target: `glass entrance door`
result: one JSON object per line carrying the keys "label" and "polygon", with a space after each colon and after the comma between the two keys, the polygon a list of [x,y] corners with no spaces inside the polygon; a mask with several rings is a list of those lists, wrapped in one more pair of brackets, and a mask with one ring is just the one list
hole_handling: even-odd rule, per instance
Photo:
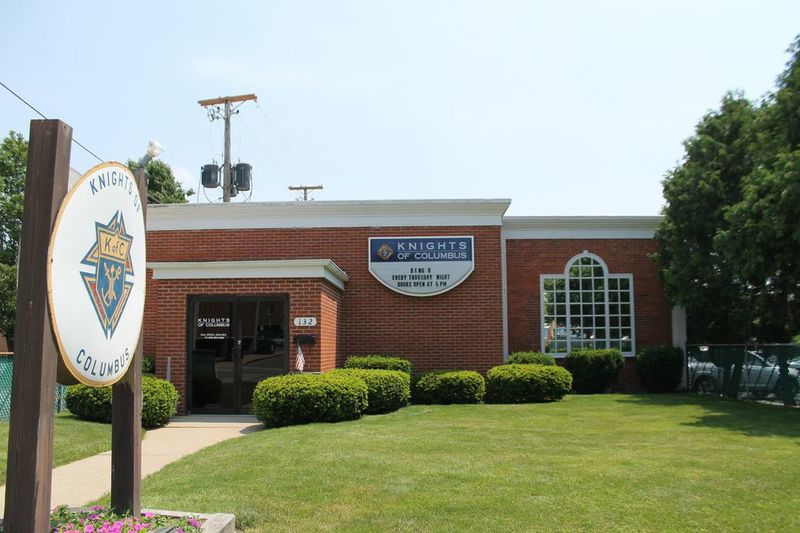
{"label": "glass entrance door", "polygon": [[257,383],[268,377],[288,372],[288,305],[284,297],[196,297],[189,301],[188,348],[188,363],[190,377],[189,400],[190,412],[221,413],[250,413],[252,409],[252,393]]}

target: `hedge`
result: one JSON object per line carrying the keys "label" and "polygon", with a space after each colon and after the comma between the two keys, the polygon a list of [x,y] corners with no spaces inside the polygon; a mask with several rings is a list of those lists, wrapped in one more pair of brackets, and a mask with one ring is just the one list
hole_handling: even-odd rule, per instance
{"label": "hedge", "polygon": [[462,370],[454,371],[435,371],[422,374],[415,381],[413,397],[415,403],[428,404],[467,404],[482,403],[486,390],[484,378],[478,372]]}
{"label": "hedge", "polygon": [[555,366],[556,362],[553,356],[539,352],[516,352],[511,354],[505,364],[534,364],[551,366]]}
{"label": "hedge", "polygon": [[486,379],[486,401],[494,403],[524,403],[543,402],[561,400],[572,388],[572,375],[565,369],[559,366],[528,364],[507,364],[492,368],[488,371]]}
{"label": "hedge", "polygon": [[357,377],[333,373],[326,374],[294,374],[271,377],[258,383],[253,394],[253,408],[255,416],[268,427],[275,427],[313,422],[333,422],[360,418],[368,406],[368,388],[364,380]]}
{"label": "hedge", "polygon": [[378,414],[392,412],[408,405],[410,397],[410,377],[407,373],[395,370],[365,369],[352,368],[335,370],[330,374],[353,376],[364,381],[368,389],[368,405],[365,412],[369,414]]}
{"label": "hedge", "polygon": [[680,384],[684,367],[683,351],[679,348],[667,345],[646,347],[636,355],[636,369],[642,383],[647,391],[657,393],[673,392]]}
{"label": "hedge", "polygon": [[571,351],[564,359],[564,366],[573,375],[573,387],[576,392],[586,394],[603,392],[607,391],[618,375],[624,363],[624,358],[619,350],[614,349],[586,350]]}
{"label": "hedge", "polygon": [[[142,375],[142,393],[143,397],[142,416],[142,426],[146,428],[154,428],[162,426],[175,414],[178,400],[178,392],[170,382],[150,375]],[[80,419],[110,423],[112,415],[112,387],[92,387],[81,384],[69,386],[67,390],[66,405],[70,412]]]}
{"label": "hedge", "polygon": [[379,355],[366,355],[364,356],[349,356],[345,362],[344,368],[374,369],[391,370],[401,371],[411,375],[412,366],[410,361],[399,357]]}

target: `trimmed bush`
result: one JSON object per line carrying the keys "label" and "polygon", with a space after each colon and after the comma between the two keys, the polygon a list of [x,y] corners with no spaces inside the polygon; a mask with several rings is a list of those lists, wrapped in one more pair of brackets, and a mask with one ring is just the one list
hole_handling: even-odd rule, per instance
{"label": "trimmed bush", "polygon": [[402,371],[410,375],[412,366],[410,361],[399,357],[378,355],[366,355],[364,356],[349,356],[346,361],[343,368],[376,369]]}
{"label": "trimmed bush", "polygon": [[624,359],[620,351],[615,349],[602,349],[600,350],[579,350],[569,353],[564,360],[564,366],[572,374],[574,390],[578,393],[585,394],[598,393],[607,391],[618,375],[620,370],[624,364]]}
{"label": "trimmed bush", "polygon": [[178,393],[174,385],[167,380],[145,375],[142,379],[143,409],[142,410],[142,426],[146,428],[153,428],[160,427],[166,424],[170,418],[176,414],[179,397]]}
{"label": "trimmed bush", "polygon": [[410,397],[410,377],[407,373],[393,370],[365,369],[352,368],[335,370],[330,374],[353,376],[364,381],[368,389],[368,405],[365,412],[369,414],[378,414],[392,412],[408,405]]}
{"label": "trimmed bush", "polygon": [[561,400],[572,388],[572,375],[564,368],[552,365],[522,364],[507,364],[492,368],[488,371],[486,379],[486,401],[494,403],[524,403],[543,402]]}
{"label": "trimmed bush", "polygon": [[[162,426],[175,414],[178,400],[178,392],[170,382],[153,376],[143,375],[142,380],[143,405],[142,410],[142,426],[146,428],[154,428]],[[92,387],[81,384],[69,386],[67,390],[66,405],[70,412],[80,419],[110,423],[112,418],[111,387]]]}
{"label": "trimmed bush", "polygon": [[415,383],[414,392],[414,402],[424,404],[467,404],[482,403],[486,390],[484,378],[478,372],[462,370],[457,371],[435,371],[421,374]]}
{"label": "trimmed bush", "polygon": [[66,403],[67,408],[72,414],[81,419],[85,420],[111,423],[111,407],[112,387],[92,387],[81,384],[72,385],[67,388]]}
{"label": "trimmed bush", "polygon": [[684,367],[683,351],[679,348],[667,345],[646,347],[636,355],[636,369],[642,383],[648,392],[665,393],[674,391],[680,383]]}
{"label": "trimmed bush", "polygon": [[357,377],[332,373],[326,374],[294,374],[271,377],[258,383],[253,394],[253,408],[255,416],[268,427],[275,427],[313,422],[334,422],[360,418],[368,406],[368,388],[364,380]]}
{"label": "trimmed bush", "polygon": [[505,364],[533,364],[551,366],[555,366],[556,362],[553,356],[539,352],[518,352],[511,354]]}

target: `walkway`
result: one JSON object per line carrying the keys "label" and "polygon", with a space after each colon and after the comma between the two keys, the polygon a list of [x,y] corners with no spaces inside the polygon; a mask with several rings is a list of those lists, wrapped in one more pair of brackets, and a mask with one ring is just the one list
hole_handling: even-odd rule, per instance
{"label": "walkway", "polygon": [[[142,442],[142,478],[185,456],[222,441],[239,437],[262,427],[253,416],[245,415],[190,415],[175,418],[165,427],[148,431]],[[97,499],[110,491],[111,469],[111,451],[103,453],[55,468],[53,474],[51,497],[51,508],[60,505],[79,506]],[[0,514],[2,514],[5,500],[5,485],[0,490]]]}

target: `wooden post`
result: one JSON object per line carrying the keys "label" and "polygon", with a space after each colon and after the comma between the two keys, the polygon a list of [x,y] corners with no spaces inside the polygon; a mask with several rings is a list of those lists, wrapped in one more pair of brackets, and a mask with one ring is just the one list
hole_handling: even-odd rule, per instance
{"label": "wooden post", "polygon": [[[112,387],[112,458],[111,507],[121,513],[129,512],[138,517],[141,509],[140,494],[141,472],[141,442],[142,378],[143,338],[141,334],[133,359],[125,376]],[[147,195],[147,181],[144,168],[136,168],[134,172],[139,189],[143,214],[146,219]],[[144,283],[146,272],[136,272],[136,276]]]}
{"label": "wooden post", "polygon": [[15,348],[8,451],[7,486],[5,500],[4,532],[49,532],[55,390],[58,352],[50,323],[47,299],[47,261],[50,236],[57,213],[68,188],[68,182],[72,128],[59,120],[31,120],[20,254],[17,299]]}

